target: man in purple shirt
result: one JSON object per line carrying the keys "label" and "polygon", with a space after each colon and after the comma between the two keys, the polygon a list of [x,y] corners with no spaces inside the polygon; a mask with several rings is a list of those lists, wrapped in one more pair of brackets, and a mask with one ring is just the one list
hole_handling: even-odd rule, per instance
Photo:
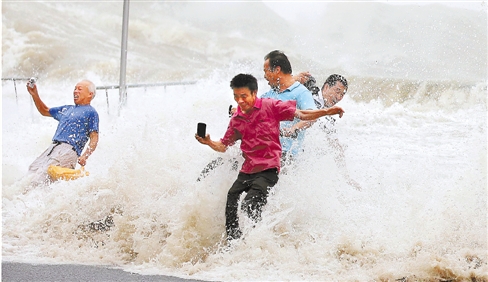
{"label": "man in purple shirt", "polygon": [[272,99],[263,99],[257,98],[258,85],[256,78],[248,74],[239,74],[232,79],[230,86],[233,90],[234,98],[238,105],[237,111],[232,116],[225,134],[219,141],[212,141],[209,134],[203,138],[195,134],[195,138],[201,143],[207,145],[217,152],[225,152],[229,146],[233,145],[237,140],[241,140],[240,146],[244,158],[244,162],[236,180],[228,192],[226,207],[226,231],[228,240],[238,239],[242,234],[239,228],[238,215],[238,203],[240,196],[243,192],[247,193],[241,207],[254,222],[260,221],[262,208],[266,205],[269,189],[277,183],[280,169],[281,147],[279,138],[280,126],[280,121],[287,120],[292,120],[296,117],[305,120],[313,120],[323,116],[337,114],[341,117],[344,112],[342,108],[336,107],[314,110],[296,110],[296,101],[283,101]]}

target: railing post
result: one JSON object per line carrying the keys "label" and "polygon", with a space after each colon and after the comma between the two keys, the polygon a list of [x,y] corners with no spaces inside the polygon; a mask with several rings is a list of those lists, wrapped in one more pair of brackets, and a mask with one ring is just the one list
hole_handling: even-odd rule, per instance
{"label": "railing post", "polygon": [[126,75],[127,55],[127,49],[128,29],[129,7],[129,0],[124,0],[123,11],[123,22],[122,31],[121,54],[120,74],[119,91],[119,116],[122,107],[126,105],[127,99]]}
{"label": "railing post", "polygon": [[14,87],[16,98],[16,103],[18,106],[18,98],[16,86],[16,81],[14,77],[13,81]]}
{"label": "railing post", "polygon": [[106,95],[107,109],[107,114],[110,114],[109,98],[108,95],[108,88],[106,88],[105,91]]}

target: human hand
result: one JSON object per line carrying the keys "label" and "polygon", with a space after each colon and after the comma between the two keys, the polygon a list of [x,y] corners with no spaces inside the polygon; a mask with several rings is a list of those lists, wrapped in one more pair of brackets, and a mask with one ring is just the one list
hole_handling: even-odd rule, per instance
{"label": "human hand", "polygon": [[207,145],[209,145],[211,138],[210,140],[210,135],[208,134],[206,134],[205,138],[203,138],[197,134],[195,134],[195,136],[196,140],[202,144]]}
{"label": "human hand", "polygon": [[282,128],[284,129],[280,129],[280,136],[282,137],[297,138],[298,136],[298,130],[293,130],[286,128]]}
{"label": "human hand", "polygon": [[327,109],[328,115],[331,115],[338,114],[341,119],[342,117],[345,112],[341,107],[337,106],[332,106],[334,107],[331,107]]}
{"label": "human hand", "polygon": [[292,77],[294,78],[294,79],[302,84],[304,84],[310,79],[311,75],[309,72],[300,72],[300,73]]}
{"label": "human hand", "polygon": [[233,117],[231,116],[236,112],[237,108],[236,107],[232,107],[232,105],[230,105],[229,108],[229,117]]}
{"label": "human hand", "polygon": [[80,166],[84,166],[86,165],[87,157],[84,155],[83,155],[79,157],[78,160],[78,164],[82,165]]}
{"label": "human hand", "polygon": [[29,80],[26,85],[27,90],[31,96],[37,94],[37,85],[35,83],[33,84],[31,84]]}

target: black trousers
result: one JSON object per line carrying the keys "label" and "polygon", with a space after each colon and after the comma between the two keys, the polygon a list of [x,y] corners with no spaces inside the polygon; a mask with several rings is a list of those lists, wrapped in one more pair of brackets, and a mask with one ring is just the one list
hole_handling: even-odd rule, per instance
{"label": "black trousers", "polygon": [[237,179],[229,190],[227,195],[226,214],[226,230],[228,239],[238,239],[242,234],[239,228],[238,215],[238,203],[240,196],[243,192],[247,193],[242,203],[241,208],[250,218],[256,222],[260,220],[262,209],[266,204],[269,191],[269,188],[273,187],[278,181],[278,173],[277,169],[271,169],[253,174],[247,174],[240,172]]}

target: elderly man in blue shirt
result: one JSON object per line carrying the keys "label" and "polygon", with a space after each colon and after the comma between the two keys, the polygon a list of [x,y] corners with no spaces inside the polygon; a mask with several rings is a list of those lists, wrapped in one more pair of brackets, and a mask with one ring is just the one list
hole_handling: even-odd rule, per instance
{"label": "elderly man in blue shirt", "polygon": [[[48,175],[47,170],[50,165],[54,165],[66,168],[74,169],[77,163],[84,167],[88,158],[95,150],[98,144],[99,118],[97,111],[90,104],[96,93],[96,87],[90,80],[83,80],[77,83],[73,92],[74,105],[67,105],[49,108],[44,103],[39,96],[36,84],[27,86],[27,90],[31,95],[36,106],[41,115],[54,118],[59,122],[55,133],[52,139],[52,144],[29,166],[29,174],[32,176],[31,185],[36,186],[42,183],[48,183],[53,180]],[[83,154],[83,149],[88,142],[88,146]]]}

